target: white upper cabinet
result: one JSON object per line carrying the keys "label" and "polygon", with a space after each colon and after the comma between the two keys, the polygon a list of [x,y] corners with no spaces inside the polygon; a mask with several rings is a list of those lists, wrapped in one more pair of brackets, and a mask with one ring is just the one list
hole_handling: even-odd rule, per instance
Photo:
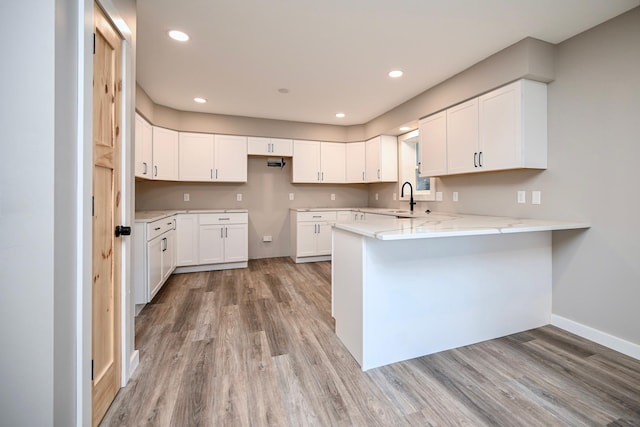
{"label": "white upper cabinet", "polygon": [[294,140],[293,145],[293,154],[292,181],[296,183],[320,183],[320,164],[321,160],[320,153],[320,147],[321,143],[318,141],[310,141]]}
{"label": "white upper cabinet", "polygon": [[421,176],[426,177],[445,175],[447,174],[447,115],[446,110],[420,120],[419,125],[420,165],[419,171]]}
{"label": "white upper cabinet", "polygon": [[381,135],[365,141],[365,159],[366,163],[365,172],[365,177],[367,182],[394,182],[398,180],[397,139],[395,136]]}
{"label": "white upper cabinet", "polygon": [[270,156],[293,157],[293,141],[289,139],[271,138],[255,137],[248,137],[248,155]]}
{"label": "white upper cabinet", "polygon": [[450,108],[446,112],[447,159],[448,174],[465,173],[471,172],[480,167],[481,156],[478,144],[478,97],[471,100]]}
{"label": "white upper cabinet", "polygon": [[241,136],[215,135],[215,147],[214,162],[215,166],[214,181],[233,182],[247,182],[247,137]]}
{"label": "white upper cabinet", "polygon": [[298,183],[344,183],[346,179],[345,175],[346,171],[346,152],[344,143],[340,143],[294,140],[294,146],[293,169],[293,182]]}
{"label": "white upper cabinet", "polygon": [[192,133],[187,133],[181,132],[179,136],[179,179],[182,181],[212,181],[214,170],[214,136],[210,134]]}
{"label": "white upper cabinet", "polygon": [[174,181],[179,179],[178,168],[179,167],[178,160],[179,156],[178,141],[179,139],[178,132],[171,130],[153,126],[153,179]]}
{"label": "white upper cabinet", "polygon": [[346,180],[346,143],[321,142],[321,175],[320,173],[321,182],[326,183],[344,183]]}
{"label": "white upper cabinet", "polygon": [[479,97],[479,150],[481,154],[481,166],[484,171],[523,168],[545,169],[547,165],[547,87],[544,83],[527,80],[520,80]]}
{"label": "white upper cabinet", "polygon": [[179,175],[181,181],[230,182],[247,182],[247,138],[242,136],[234,136],[191,133],[180,133],[179,144]]}
{"label": "white upper cabinet", "polygon": [[153,134],[152,125],[147,122],[146,120],[136,113],[135,118],[135,176],[142,178],[152,179],[152,173],[153,139]]}
{"label": "white upper cabinet", "polygon": [[361,183],[365,182],[365,142],[355,142],[353,143],[347,143],[345,148],[346,156],[346,182],[351,183]]}

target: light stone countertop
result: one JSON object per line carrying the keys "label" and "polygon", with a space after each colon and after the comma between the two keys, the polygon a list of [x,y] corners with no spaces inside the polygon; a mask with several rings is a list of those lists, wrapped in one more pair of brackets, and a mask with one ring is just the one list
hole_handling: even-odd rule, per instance
{"label": "light stone countertop", "polygon": [[347,231],[364,236],[381,240],[401,240],[446,237],[497,234],[577,229],[590,228],[589,223],[564,221],[529,219],[490,216],[457,214],[434,212],[406,218],[398,218],[381,221],[365,221],[334,224],[335,228]]}
{"label": "light stone countertop", "polygon": [[177,214],[184,213],[192,213],[196,214],[203,213],[246,213],[249,211],[246,209],[205,209],[201,210],[170,210],[148,211],[135,211],[135,222],[142,223],[152,222],[158,220]]}

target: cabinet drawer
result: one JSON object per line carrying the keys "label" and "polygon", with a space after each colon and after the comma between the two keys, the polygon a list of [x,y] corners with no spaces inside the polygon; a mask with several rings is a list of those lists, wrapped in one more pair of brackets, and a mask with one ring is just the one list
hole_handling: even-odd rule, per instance
{"label": "cabinet drawer", "polygon": [[151,222],[147,224],[147,242],[162,234],[170,230],[175,229],[175,216],[171,216],[155,221]]}
{"label": "cabinet drawer", "polygon": [[248,213],[218,213],[214,214],[199,214],[199,225],[226,224],[244,224],[248,223]]}
{"label": "cabinet drawer", "polygon": [[337,216],[336,211],[312,211],[308,212],[297,212],[297,218],[298,222],[325,221],[331,221],[335,222],[337,220]]}

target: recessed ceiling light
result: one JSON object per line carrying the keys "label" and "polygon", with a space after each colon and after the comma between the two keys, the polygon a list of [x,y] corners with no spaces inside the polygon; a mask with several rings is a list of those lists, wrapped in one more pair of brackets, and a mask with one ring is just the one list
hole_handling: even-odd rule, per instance
{"label": "recessed ceiling light", "polygon": [[393,70],[388,73],[389,77],[396,78],[401,77],[403,74],[404,73],[400,70]]}
{"label": "recessed ceiling light", "polygon": [[345,117],[345,113],[337,113],[334,115],[338,118],[343,118]]}
{"label": "recessed ceiling light", "polygon": [[399,128],[399,130],[405,132],[405,131],[409,131],[410,129],[411,128],[407,126],[403,126]]}
{"label": "recessed ceiling light", "polygon": [[189,36],[185,33],[180,31],[174,30],[168,31],[168,35],[174,40],[183,42],[189,40]]}
{"label": "recessed ceiling light", "polygon": [[208,101],[204,98],[198,97],[195,97],[193,100],[197,103],[205,103]]}

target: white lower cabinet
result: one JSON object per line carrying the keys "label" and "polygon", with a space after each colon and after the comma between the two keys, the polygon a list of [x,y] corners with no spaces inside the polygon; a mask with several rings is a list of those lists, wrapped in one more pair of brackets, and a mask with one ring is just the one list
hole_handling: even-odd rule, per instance
{"label": "white lower cabinet", "polygon": [[233,212],[231,213],[224,213],[178,214],[177,224],[178,240],[176,245],[178,253],[177,260],[179,268],[177,272],[202,271],[229,268],[241,268],[247,266],[248,258],[248,214],[244,212]]}
{"label": "white lower cabinet", "polygon": [[296,263],[305,262],[311,262],[330,259],[332,247],[332,225],[336,223],[337,219],[336,211],[312,211],[298,212],[292,209],[291,226],[291,245],[292,251],[290,256]]}
{"label": "white lower cabinet", "polygon": [[144,304],[152,300],[176,267],[176,251],[175,247],[176,237],[176,220],[174,215],[152,222],[136,222],[134,233],[134,263],[136,267],[134,273],[134,298],[135,304]]}

